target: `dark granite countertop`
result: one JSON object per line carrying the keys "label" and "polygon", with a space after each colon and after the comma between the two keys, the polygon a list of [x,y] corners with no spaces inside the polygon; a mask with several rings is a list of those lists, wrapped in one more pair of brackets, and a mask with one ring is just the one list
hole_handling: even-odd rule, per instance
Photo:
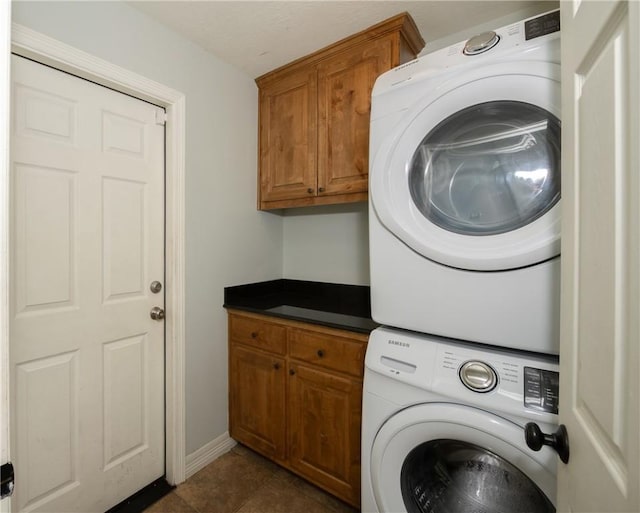
{"label": "dark granite countertop", "polygon": [[368,286],[347,285],[297,280],[282,279],[263,282],[224,288],[224,307],[247,311],[282,318],[294,320],[362,333],[369,333],[379,325],[371,319],[370,302],[370,290]]}

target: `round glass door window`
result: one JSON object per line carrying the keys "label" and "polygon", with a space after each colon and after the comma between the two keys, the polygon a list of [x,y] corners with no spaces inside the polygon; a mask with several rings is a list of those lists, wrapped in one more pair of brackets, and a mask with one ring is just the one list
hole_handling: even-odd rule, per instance
{"label": "round glass door window", "polygon": [[408,513],[553,513],[556,509],[543,492],[529,478],[513,465],[499,456],[474,444],[452,440],[442,439],[423,443],[411,451],[403,463],[401,474],[401,486],[402,496]]}
{"label": "round glass door window", "polygon": [[409,186],[412,199],[419,210],[427,219],[445,230],[466,235],[494,235],[518,229],[530,223],[550,210],[560,200],[560,122],[553,114],[532,104],[515,101],[493,101],[468,107],[445,119],[429,132],[414,153],[409,169]]}

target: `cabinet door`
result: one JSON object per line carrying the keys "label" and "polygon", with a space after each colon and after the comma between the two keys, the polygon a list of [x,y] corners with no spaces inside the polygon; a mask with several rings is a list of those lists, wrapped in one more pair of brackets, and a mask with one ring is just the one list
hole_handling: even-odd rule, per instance
{"label": "cabinet door", "polygon": [[376,77],[392,67],[393,38],[389,36],[373,42],[367,42],[341,53],[318,65],[318,190],[320,195],[366,192],[368,187],[369,124],[370,118],[371,93]]}
{"label": "cabinet door", "polygon": [[305,68],[278,78],[260,91],[260,197],[261,201],[273,201],[316,196],[317,156],[317,78],[315,68]]}
{"label": "cabinet door", "polygon": [[230,356],[230,433],[233,438],[251,447],[268,457],[278,460],[285,459],[285,360],[278,357],[232,345]]}
{"label": "cabinet door", "polygon": [[302,365],[290,363],[289,372],[289,461],[291,467],[307,478],[350,503],[357,506],[360,501],[360,431],[362,386],[359,381],[340,377]]}

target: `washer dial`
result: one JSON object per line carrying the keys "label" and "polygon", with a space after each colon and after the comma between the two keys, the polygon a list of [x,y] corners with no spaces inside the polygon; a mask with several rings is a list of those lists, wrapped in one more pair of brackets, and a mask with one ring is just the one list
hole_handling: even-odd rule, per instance
{"label": "washer dial", "polygon": [[491,391],[496,387],[498,381],[497,374],[491,366],[481,361],[472,360],[466,362],[460,367],[459,374],[461,381],[466,387],[475,392],[484,393]]}

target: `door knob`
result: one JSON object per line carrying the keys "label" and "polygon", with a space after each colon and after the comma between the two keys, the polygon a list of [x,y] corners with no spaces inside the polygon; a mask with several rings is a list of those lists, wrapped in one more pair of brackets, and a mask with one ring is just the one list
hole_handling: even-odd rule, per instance
{"label": "door knob", "polygon": [[150,314],[151,319],[156,320],[162,320],[165,318],[165,314],[164,309],[161,308],[156,306],[151,309]]}
{"label": "door knob", "polygon": [[568,433],[564,425],[559,426],[555,433],[549,434],[544,434],[536,423],[530,422],[525,425],[525,440],[528,447],[535,451],[539,451],[543,445],[547,445],[555,449],[563,463],[568,463],[569,459],[569,442]]}

